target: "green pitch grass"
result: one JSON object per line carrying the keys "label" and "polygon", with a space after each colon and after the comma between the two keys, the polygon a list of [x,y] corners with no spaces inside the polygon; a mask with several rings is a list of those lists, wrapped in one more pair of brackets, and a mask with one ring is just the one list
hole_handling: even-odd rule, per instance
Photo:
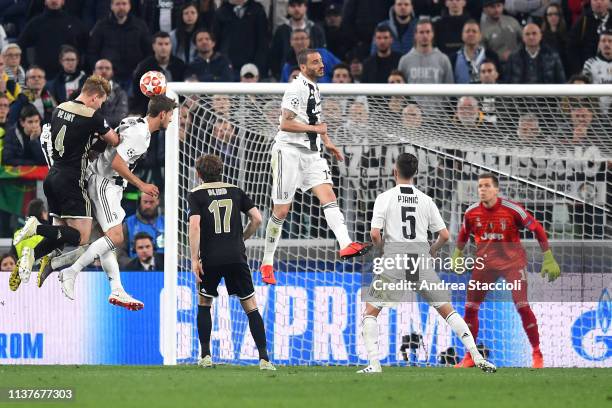
{"label": "green pitch grass", "polygon": [[0,366],[0,388],[5,395],[0,396],[0,401],[6,401],[6,389],[15,387],[32,388],[73,388],[75,393],[74,401],[61,404],[45,402],[0,402],[0,406],[57,407],[112,407],[122,408],[139,407],[150,408],[221,407],[225,408],[266,407],[317,408],[338,407],[347,408],[410,407],[497,408],[612,407],[612,369],[500,369],[496,374],[485,374],[476,369],[412,368],[399,367],[385,368],[383,375],[359,376],[355,374],[356,367],[281,367],[275,372],[261,372],[255,367],[218,366],[213,369],[203,369],[192,366],[156,367],[134,366]]}

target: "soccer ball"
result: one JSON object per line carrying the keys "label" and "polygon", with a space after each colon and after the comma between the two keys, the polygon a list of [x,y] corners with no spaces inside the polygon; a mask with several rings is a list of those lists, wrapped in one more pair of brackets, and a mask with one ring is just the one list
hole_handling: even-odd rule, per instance
{"label": "soccer ball", "polygon": [[166,79],[163,73],[156,71],[147,71],[140,79],[140,89],[143,94],[148,97],[165,94],[167,84]]}

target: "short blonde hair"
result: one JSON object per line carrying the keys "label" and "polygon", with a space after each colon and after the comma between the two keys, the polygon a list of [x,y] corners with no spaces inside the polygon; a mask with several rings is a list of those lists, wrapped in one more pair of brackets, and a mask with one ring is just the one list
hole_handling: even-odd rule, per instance
{"label": "short blonde hair", "polygon": [[111,92],[111,88],[110,84],[107,80],[100,76],[96,75],[92,75],[86,80],[82,88],[82,93],[89,95],[95,94],[98,96],[102,96],[104,95],[109,96]]}

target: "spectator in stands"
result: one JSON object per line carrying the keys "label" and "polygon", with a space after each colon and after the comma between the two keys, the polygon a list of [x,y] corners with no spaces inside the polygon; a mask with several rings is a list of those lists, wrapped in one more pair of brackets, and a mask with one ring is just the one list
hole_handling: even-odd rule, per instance
{"label": "spectator in stands", "polygon": [[217,51],[229,57],[234,69],[234,79],[238,81],[240,68],[247,63],[254,63],[261,72],[266,72],[266,60],[268,48],[267,18],[263,6],[254,0],[234,0],[230,2],[224,2],[216,12],[213,24],[213,30],[216,40]]}
{"label": "spectator in stands", "polygon": [[344,84],[353,83],[353,79],[350,71],[350,67],[343,63],[339,63],[333,67],[332,72],[332,83],[340,84]]}
{"label": "spectator in stands", "polygon": [[240,82],[244,82],[251,83],[259,82],[260,77],[259,76],[259,71],[256,65],[250,63],[242,66],[240,70]]}
{"label": "spectator in stands", "polygon": [[22,53],[21,49],[18,44],[14,43],[5,45],[2,49],[2,56],[4,59],[5,65],[4,72],[8,75],[9,79],[13,80],[20,85],[21,88],[25,87],[25,71],[21,64],[21,57]]}
{"label": "spectator in stands", "polygon": [[410,131],[414,131],[419,129],[423,123],[422,112],[418,104],[414,103],[409,103],[403,108],[402,113],[402,121],[404,128]]}
{"label": "spectator in stands", "polygon": [[127,92],[130,88],[133,72],[139,62],[151,53],[151,44],[149,31],[144,21],[136,16],[130,14],[131,5],[129,0],[111,0],[111,12],[109,16],[97,22],[92,31],[88,51],[91,67],[100,59],[109,59],[113,65],[115,81]]}
{"label": "spectator in stands", "polygon": [[138,15],[144,20],[151,33],[155,33],[161,31],[169,33],[175,28],[177,22],[175,20],[175,11],[190,0],[165,0],[161,1],[157,0],[139,0],[139,11]]}
{"label": "spectator in stands", "polygon": [[484,120],[484,115],[479,109],[478,101],[475,97],[469,96],[460,97],[457,103],[457,108],[454,122],[456,134],[461,135],[469,134],[474,131],[485,130],[483,129],[489,125]]}
{"label": "spectator in stands", "polygon": [[400,59],[402,55],[399,52],[393,51],[391,47],[393,40],[391,29],[387,26],[378,26],[375,32],[374,41],[376,48],[376,54],[368,57],[363,63],[363,72],[361,82],[366,83],[386,83],[390,73],[397,68]]}
{"label": "spectator in stands", "polygon": [[580,17],[571,28],[568,41],[571,74],[580,72],[586,60],[596,55],[599,39],[599,34],[608,29],[612,29],[612,18],[610,18],[610,0],[590,0],[591,8],[586,8]]}
{"label": "spectator in stands", "polygon": [[582,14],[584,10],[590,6],[590,0],[563,0],[561,3],[563,8],[566,19],[566,23],[567,27],[572,27],[576,22]]}
{"label": "spectator in stands", "polygon": [[291,82],[298,77],[301,71],[300,71],[299,67],[295,66],[292,66],[290,69],[289,79],[288,82]]}
{"label": "spectator in stands", "polygon": [[194,36],[194,40],[196,44],[197,51],[197,55],[191,63],[186,67],[185,78],[194,77],[201,82],[229,82],[233,81],[233,73],[229,59],[224,55],[214,51],[215,45],[215,39],[213,34],[209,31],[205,29],[198,29]]}
{"label": "spectator in stands", "polygon": [[366,143],[377,132],[371,125],[369,118],[369,112],[366,98],[357,98],[349,101],[346,111],[346,115],[342,116],[347,118],[342,125],[336,129],[334,140],[341,140],[347,143]]}
{"label": "spectator in stands", "polygon": [[[500,98],[492,96],[486,96],[481,98],[480,103],[484,118],[485,121],[493,125],[497,124],[498,120],[498,111],[501,109],[498,107]],[[494,60],[485,59],[480,65],[479,74],[480,83],[485,84],[496,84],[499,77],[497,66]]]}
{"label": "spectator in stands", "polygon": [[407,83],[406,78],[402,72],[402,71],[396,69],[391,71],[388,77],[386,82],[390,84],[403,84]]}
{"label": "spectator in stands", "polygon": [[[87,1],[79,0],[64,0],[62,8],[66,13],[75,17],[80,18],[82,14],[83,10],[83,4]],[[26,0],[29,4],[27,8],[25,16],[27,20],[30,20],[36,16],[44,12],[46,4],[46,0]]]}
{"label": "spectator in stands", "polygon": [[177,28],[170,33],[172,44],[172,54],[187,64],[188,64],[194,59],[197,54],[194,38],[195,33],[199,27],[199,13],[197,5],[194,3],[188,3],[181,7],[180,14],[181,17],[178,22]]}
{"label": "spectator in stands", "polygon": [[99,110],[101,116],[107,120],[110,126],[114,128],[118,126],[121,120],[128,115],[128,98],[127,94],[118,84],[113,81],[113,67],[111,62],[106,59],[101,59],[95,63],[94,74],[102,77],[109,81],[111,88],[111,92],[106,101]]}
{"label": "spectator in stands", "polygon": [[41,118],[36,108],[32,104],[27,104],[21,109],[18,124],[8,130],[4,140],[2,163],[5,165],[42,165],[46,164],[40,143],[41,127]]}
{"label": "spectator in stands", "polygon": [[327,49],[342,60],[344,60],[349,52],[352,41],[347,32],[342,29],[342,23],[341,6],[335,3],[330,3],[325,10],[324,33],[327,44]]}
{"label": "spectator in stands", "polygon": [[547,6],[542,25],[542,43],[547,45],[558,53],[564,66],[564,70],[567,75],[570,71],[570,68],[567,51],[568,39],[568,34],[565,19],[560,5],[554,3]]}
{"label": "spectator in stands", "polygon": [[504,8],[507,13],[515,18],[523,26],[529,22],[538,24],[539,25],[541,24],[546,7],[550,2],[546,0],[525,1],[523,0],[505,0]]}
{"label": "spectator in stands", "polygon": [[363,74],[363,64],[361,60],[355,56],[354,56],[350,58],[349,59],[349,63],[351,74],[353,78],[354,83],[359,83],[361,82],[361,78]]}
{"label": "spectator in stands", "polygon": [[370,53],[372,37],[376,26],[382,21],[388,18],[390,8],[395,4],[394,0],[346,0],[344,4],[342,20],[342,28],[352,40],[355,57],[360,60],[365,58]]}
{"label": "spectator in stands", "polygon": [[[322,100],[322,110],[324,117],[324,123],[326,123],[329,129],[335,130],[342,126],[344,116],[341,101],[336,97],[327,97]],[[278,117],[276,121],[278,123]]]}
{"label": "spectator in stands", "polygon": [[130,271],[164,271],[164,258],[163,254],[155,252],[155,247],[153,239],[147,232],[140,232],[134,236],[133,248],[135,248],[136,256],[127,263],[124,267],[125,270]]}
{"label": "spectator in stands", "polygon": [[521,44],[521,27],[517,20],[510,16],[503,14],[504,7],[503,0],[484,0],[483,5],[484,13],[481,20],[481,31],[485,48],[494,51],[502,63],[506,62],[512,53],[518,50]]}
{"label": "spectator in stands", "polygon": [[[462,33],[467,22],[471,20],[471,16],[465,11],[466,0],[446,0],[445,3],[447,11],[443,10],[441,18],[434,19],[434,29],[436,41],[436,46],[452,60],[456,53],[462,46],[463,39]],[[477,24],[475,20],[472,21]]]}
{"label": "spectator in stands", "polygon": [[463,45],[457,52],[450,56],[451,63],[453,67],[454,77],[456,83],[476,83],[480,82],[480,65],[487,59],[497,61],[497,55],[493,52],[484,48],[481,44],[481,34],[479,24],[474,20],[468,20],[463,27],[461,36]]}
{"label": "spectator in stands", "polygon": [[0,256],[0,272],[12,272],[16,265],[17,260],[16,259],[14,255],[7,253],[5,253]]}
{"label": "spectator in stands", "polygon": [[518,84],[555,84],[565,83],[566,79],[561,60],[558,54],[553,50],[547,46],[541,44],[542,36],[539,26],[533,23],[525,25],[523,32],[523,36],[524,46],[510,56],[507,65],[507,82]]}
{"label": "spectator in stands", "polygon": [[61,47],[59,56],[59,60],[62,70],[54,80],[50,81],[49,90],[54,97],[58,104],[70,100],[73,94],[78,94],[87,77],[84,71],[78,70],[79,62],[79,54],[75,47],[67,45]]}
{"label": "spectator in stands", "polygon": [[4,142],[4,138],[5,138],[8,125],[7,124],[10,104],[9,100],[5,94],[0,93],[0,165],[2,165],[2,158]]}
{"label": "spectator in stands", "polygon": [[9,123],[14,125],[17,121],[22,107],[29,103],[33,104],[36,108],[41,116],[44,123],[48,123],[51,119],[52,113],[57,104],[53,97],[46,87],[46,75],[44,70],[37,66],[31,66],[26,72],[26,87],[12,104],[9,116]]}
{"label": "spectator in stands", "polygon": [[168,83],[174,81],[179,82],[184,80],[185,70],[185,65],[183,61],[172,55],[172,45],[170,35],[165,32],[158,32],[153,35],[152,42],[153,55],[146,58],[137,65],[134,74],[132,82],[132,98],[130,102],[130,112],[137,113],[143,117],[146,113],[149,100],[140,90],[140,79],[143,74],[152,70],[162,72],[165,76]]}
{"label": "spectator in stands", "polygon": [[524,114],[519,117],[518,124],[516,132],[516,136],[517,142],[519,142],[521,146],[525,144],[533,144],[541,141],[541,131],[538,119],[536,115],[532,114]]}
{"label": "spectator in stands", "polygon": [[63,10],[64,0],[45,0],[45,9],[43,13],[34,17],[28,22],[20,36],[18,42],[21,49],[26,50],[32,46],[34,55],[30,65],[34,64],[43,68],[49,77],[55,77],[60,71],[60,66],[57,58],[63,45],[70,45],[81,51],[87,49],[88,35],[86,27],[78,18],[67,13]]}
{"label": "spectator in stands", "polygon": [[[281,82],[288,82],[290,72],[292,67],[297,65],[297,55],[301,51],[307,48],[310,48],[310,38],[308,32],[303,29],[294,29],[291,33],[291,45],[292,49],[291,54],[281,71]],[[319,83],[327,83],[331,82],[333,67],[341,62],[340,60],[325,48],[316,48],[322,58],[325,70],[325,73],[323,77],[319,79]]]}
{"label": "spectator in stands", "polygon": [[136,234],[141,233],[145,233],[152,237],[156,252],[164,254],[164,218],[159,207],[160,202],[159,198],[143,193],[140,197],[138,209],[135,214],[125,219],[123,226],[123,235],[125,238],[121,253],[121,257],[125,262],[125,257],[133,258],[136,254],[134,243]]}
{"label": "spectator in stands", "polygon": [[0,94],[6,95],[10,102],[14,101],[21,92],[21,86],[11,79],[5,71],[5,66],[4,57],[0,54]]}
{"label": "spectator in stands", "polygon": [[[289,17],[287,22],[278,26],[274,33],[270,47],[270,68],[273,76],[277,78],[281,77],[281,70],[288,61],[295,61],[292,59],[293,37],[293,33],[298,29],[305,33],[310,40],[310,44],[307,48],[311,48],[322,49],[326,47],[326,42],[323,28],[311,21],[307,17],[307,4],[306,0],[289,0],[287,12]],[[281,79],[282,83],[288,81]]]}
{"label": "spectator in stands", "polygon": [[600,137],[595,130],[601,126],[594,127],[594,113],[588,103],[572,103],[570,107],[570,119],[569,128],[562,139],[562,143],[573,144],[588,144]]}
{"label": "spectator in stands", "polygon": [[[404,55],[413,47],[414,41],[414,33],[417,22],[414,16],[412,0],[395,0],[394,6],[389,9],[389,14],[388,19],[379,23],[376,27],[387,27],[390,29],[393,39],[391,50]],[[372,42],[370,54],[376,55],[375,37]]]}
{"label": "spectator in stands", "polygon": [[217,115],[229,119],[230,115],[232,112],[232,108],[231,101],[228,95],[221,94],[217,94],[212,96],[211,101],[211,107],[213,112]]}
{"label": "spectator in stands", "polygon": [[230,122],[224,118],[220,118],[215,121],[212,131],[209,148],[212,153],[219,156],[224,164],[225,172],[224,170],[225,179],[230,183],[238,183],[237,179],[239,167],[238,152],[238,139],[234,128]]}
{"label": "spectator in stands", "polygon": [[402,72],[408,83],[454,83],[452,67],[448,57],[439,50],[433,47],[433,27],[431,21],[426,19],[421,19],[417,24],[415,32],[415,45],[408,54],[405,55],[400,59],[398,69]]}
{"label": "spectator in stands", "polygon": [[[597,55],[587,60],[584,65],[583,73],[589,76],[594,84],[608,84],[612,83],[612,30],[608,29],[601,33],[598,47],[599,51]],[[600,97],[600,103],[601,113],[605,114],[609,114],[612,98],[609,96]]]}

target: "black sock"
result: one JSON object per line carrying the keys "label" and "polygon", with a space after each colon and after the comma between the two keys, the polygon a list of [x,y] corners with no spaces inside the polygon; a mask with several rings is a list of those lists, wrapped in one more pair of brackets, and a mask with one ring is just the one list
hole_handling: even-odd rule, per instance
{"label": "black sock", "polygon": [[198,307],[197,324],[202,353],[202,357],[205,357],[207,355],[211,355],[210,350],[210,340],[212,328],[211,310],[211,306],[205,306],[199,305]]}
{"label": "black sock", "polygon": [[34,249],[34,259],[39,259],[57,249],[63,249],[64,244],[54,239],[44,238]]}
{"label": "black sock", "polygon": [[264,324],[263,320],[257,308],[247,312],[247,316],[249,321],[249,325],[250,331],[254,340],[259,353],[259,358],[264,360],[269,361],[267,350],[267,344],[265,331]]}
{"label": "black sock", "polygon": [[79,246],[80,242],[80,234],[78,230],[72,227],[61,225],[63,226],[51,225],[39,225],[36,230],[36,234],[55,241],[60,245],[67,244],[74,246]]}

